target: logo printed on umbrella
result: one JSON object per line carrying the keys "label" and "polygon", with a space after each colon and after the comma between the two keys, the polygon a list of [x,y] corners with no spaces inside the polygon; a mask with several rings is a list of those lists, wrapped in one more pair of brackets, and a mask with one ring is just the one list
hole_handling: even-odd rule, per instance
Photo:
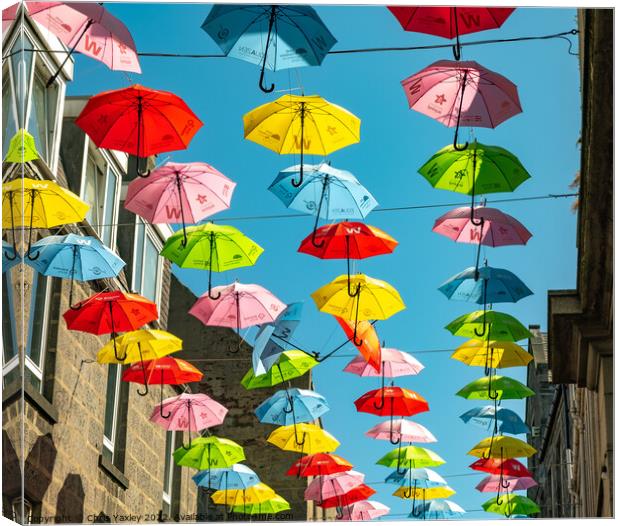
{"label": "logo printed on umbrella", "polygon": [[337,134],[338,131],[336,127],[332,126],[328,126],[326,129],[329,134],[333,136],[333,135]]}
{"label": "logo printed on umbrella", "polygon": [[443,93],[439,95],[436,95],[435,102],[437,104],[443,105],[443,103],[447,101],[447,100],[444,94]]}
{"label": "logo printed on umbrella", "polygon": [[229,35],[230,34],[230,30],[228,28],[222,27],[221,27],[218,32],[217,35],[218,38],[222,40],[226,39]]}
{"label": "logo printed on umbrella", "polygon": [[104,48],[101,46],[97,46],[97,42],[91,39],[90,35],[86,33],[85,38],[85,47],[86,51],[93,53],[97,57],[102,50]]}
{"label": "logo printed on umbrella", "polygon": [[467,13],[459,12],[459,16],[463,24],[468,28],[473,26],[480,27],[480,16],[472,13]]}
{"label": "logo printed on umbrella", "polygon": [[94,275],[98,275],[102,274],[103,271],[102,270],[100,267],[94,266],[96,267],[92,267],[89,269]]}
{"label": "logo printed on umbrella", "polygon": [[[301,141],[299,136],[294,134],[294,138],[295,148],[300,149],[301,147]],[[305,137],[303,142],[305,143],[303,145],[304,149],[309,149],[311,144],[311,139]]]}
{"label": "logo printed on umbrella", "polygon": [[122,43],[118,43],[118,48],[120,53],[124,55],[127,51],[127,49],[126,45]]}
{"label": "logo printed on umbrella", "polygon": [[175,207],[170,207],[166,204],[165,208],[168,219],[172,219],[173,217],[178,220],[181,216],[181,210]]}
{"label": "logo printed on umbrella", "polygon": [[[196,200],[197,202],[198,200],[199,204],[204,204],[207,200],[207,196],[205,195],[199,194],[196,196]],[[228,187],[226,187],[225,190],[226,193],[228,191]]]}

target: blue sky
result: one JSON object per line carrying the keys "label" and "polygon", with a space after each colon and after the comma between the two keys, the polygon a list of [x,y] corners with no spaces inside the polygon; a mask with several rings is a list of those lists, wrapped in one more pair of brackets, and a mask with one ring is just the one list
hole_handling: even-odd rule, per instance
{"label": "blue sky", "polygon": [[[448,301],[436,288],[448,278],[474,263],[475,246],[455,243],[430,231],[435,220],[450,207],[395,212],[372,212],[365,221],[388,232],[400,242],[394,254],[361,261],[357,268],[373,277],[386,280],[398,289],[408,308],[376,326],[388,346],[411,352],[427,367],[417,376],[401,378],[396,383],[420,393],[430,402],[430,412],[413,417],[439,438],[430,447],[448,462],[436,470],[444,476],[472,473],[467,466],[475,460],[465,453],[486,435],[482,428],[464,424],[457,416],[479,404],[453,396],[458,389],[484,373],[449,359],[450,352],[418,352],[454,348],[464,341],[442,328],[460,314],[476,310],[473,304]],[[431,155],[452,141],[453,130],[409,109],[399,81],[438,59],[453,59],[450,49],[328,56],[321,67],[267,74],[267,82],[275,82],[277,91],[302,85],[306,94],[318,94],[358,115],[362,121],[361,142],[330,155],[333,166],[353,172],[384,207],[467,202],[463,196],[433,189],[416,171]],[[264,95],[257,87],[259,68],[235,59],[186,59],[141,58],[143,75],[131,75],[132,82],[179,94],[205,123],[186,151],[172,152],[173,162],[206,161],[238,183],[230,209],[213,219],[286,213],[285,207],[266,189],[279,171],[298,162],[295,156],[282,156],[243,139],[242,114],[282,94]],[[468,47],[463,50],[463,60],[473,60],[511,79],[518,86],[523,112],[494,129],[475,129],[478,141],[504,147],[517,155],[533,177],[516,190],[514,198],[567,192],[579,166],[580,98],[578,80],[578,58],[567,53],[568,45],[561,39]],[[343,341],[343,332],[331,316],[318,312],[309,294],[346,270],[345,261],[322,261],[296,252],[300,240],[311,232],[313,219],[308,218],[230,221],[266,249],[256,266],[214,277],[217,285],[238,279],[267,287],[285,302],[305,301],[303,319],[294,337],[303,347],[325,352]],[[504,304],[496,308],[519,318],[525,324],[539,324],[546,329],[547,290],[574,288],[576,263],[575,216],[570,210],[571,198],[496,205],[524,223],[534,236],[526,246],[485,249],[490,265],[515,272],[536,293],[516,304]],[[380,421],[379,417],[356,412],[352,402],[365,392],[378,387],[378,380],[364,379],[341,371],[349,359],[333,357],[314,369],[315,389],[327,398],[332,409],[323,419],[324,425],[342,444],[336,452],[351,461],[378,492],[373,498],[390,506],[394,515],[409,513],[410,504],[390,495],[396,487],[372,482],[382,481],[391,471],[374,463],[392,447],[388,442],[370,440],[363,433]],[[139,50],[187,53],[219,53],[219,49],[199,27],[211,8],[208,4],[105,4],[131,30]],[[386,8],[371,6],[320,6],[316,9],[338,41],[334,49],[447,43],[437,37],[405,32]],[[462,41],[550,34],[576,28],[575,9],[518,8],[501,29],[464,37]],[[127,86],[131,78],[84,57],[76,58],[75,80],[68,86],[68,95],[85,95]],[[468,510],[477,509],[492,494],[480,494],[474,487],[484,475],[446,478],[457,494],[450,499]],[[206,273],[182,270],[177,275],[199,295],[206,289]],[[525,372],[511,369],[502,371],[522,381]],[[467,518],[499,518],[479,511],[468,514]],[[504,405],[522,411],[522,403],[508,403]],[[509,193],[488,197],[507,198]],[[353,355],[352,347],[341,354]]]}

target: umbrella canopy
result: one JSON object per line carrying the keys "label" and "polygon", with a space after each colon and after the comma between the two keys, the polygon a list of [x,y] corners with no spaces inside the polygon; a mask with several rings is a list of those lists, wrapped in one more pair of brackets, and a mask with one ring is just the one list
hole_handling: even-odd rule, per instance
{"label": "umbrella canopy", "polygon": [[255,504],[267,501],[277,496],[275,492],[271,487],[259,481],[257,484],[251,486],[246,489],[234,490],[229,491],[219,490],[213,493],[211,497],[214,503],[219,504],[224,504],[232,506],[237,506],[245,504]]}
{"label": "umbrella canopy", "polygon": [[312,500],[320,502],[327,498],[342,496],[363,483],[365,477],[362,473],[351,470],[350,471],[320,476],[314,479],[308,486],[304,492],[304,500]]}
{"label": "umbrella canopy", "polygon": [[297,460],[289,469],[285,475],[303,477],[318,476],[343,472],[351,470],[353,466],[343,458],[333,453],[316,453],[311,455],[307,455]]}
{"label": "umbrella canopy", "polygon": [[428,402],[419,394],[408,389],[395,386],[389,386],[383,388],[370,391],[363,395],[354,402],[358,412],[364,412],[384,416],[409,416],[430,410]]}
{"label": "umbrella canopy", "polygon": [[[468,384],[458,391],[456,395],[466,399],[474,400],[503,399],[521,399],[535,395],[535,392],[520,382],[509,377],[494,375],[483,377]],[[494,393],[495,398],[489,394]]]}
{"label": "umbrella canopy", "polygon": [[492,458],[480,458],[469,466],[472,469],[492,474],[512,477],[533,477],[532,473],[519,461],[513,458]]}
{"label": "umbrella canopy", "polygon": [[157,359],[134,363],[124,370],[121,377],[122,381],[151,384],[166,384],[177,385],[186,383],[199,381],[204,374],[187,361],[169,356],[165,356]]}
{"label": "umbrella canopy", "polygon": [[420,488],[424,487],[447,486],[447,483],[444,478],[434,471],[426,468],[419,468],[415,469],[407,469],[403,472],[397,471],[392,472],[385,480],[386,483],[394,483],[403,486],[409,485],[411,488],[411,482],[415,480]]}
{"label": "umbrella canopy", "polygon": [[506,476],[490,475],[482,480],[480,482],[476,487],[477,490],[481,492],[499,492],[503,490],[510,493],[514,491],[525,490],[538,485],[534,479],[530,477],[520,477]]}
{"label": "umbrella canopy", "polygon": [[472,339],[459,346],[451,356],[451,358],[462,362],[470,366],[477,366],[489,368],[503,368],[521,366],[527,366],[529,362],[533,360],[533,356],[516,343],[509,341],[498,341],[494,340],[486,341],[476,339]]}
{"label": "umbrella canopy", "polygon": [[127,88],[103,92],[91,97],[75,122],[93,141],[97,147],[121,151],[139,157],[146,157],[164,152],[186,149],[193,137],[203,124],[182,99],[171,92],[156,90],[136,84]]}
{"label": "umbrella canopy", "polygon": [[381,361],[382,351],[378,336],[373,324],[366,320],[358,321],[357,323],[335,316],[336,320],[343,329],[348,339],[353,343],[360,354],[361,360],[369,365],[374,371],[381,371]]}
{"label": "umbrella canopy", "polygon": [[473,302],[480,304],[493,303],[514,303],[534,293],[515,275],[506,269],[484,266],[478,269],[470,267],[452,277],[440,286],[438,290],[444,294],[448,299]]}
{"label": "umbrella canopy", "polygon": [[413,499],[417,500],[420,499],[424,500],[441,499],[448,497],[456,493],[453,489],[448,486],[436,486],[438,487],[420,488],[401,487],[391,494],[403,499]]}
{"label": "umbrella canopy", "polygon": [[7,153],[4,159],[5,162],[20,163],[24,163],[41,158],[36,148],[34,137],[24,129],[20,129],[11,139]]}
{"label": "umbrella canopy", "polygon": [[530,433],[530,428],[522,419],[518,414],[511,410],[506,408],[497,408],[494,406],[475,407],[459,416],[465,423],[472,422],[481,425],[490,429],[491,425],[496,421],[500,424],[498,430],[500,433],[519,434]]}
{"label": "umbrella canopy", "polygon": [[474,61],[460,61],[440,60],[405,79],[401,83],[407,97],[410,108],[430,117],[449,127],[456,127],[453,145],[455,149],[462,150],[468,145],[458,146],[458,132],[460,125],[478,127],[494,128],[511,117],[522,112],[516,85],[503,76],[484,67]]}
{"label": "umbrella canopy", "polygon": [[378,371],[373,367],[361,356],[356,357],[348,363],[343,370],[364,377],[373,377],[384,376],[390,378],[412,375],[417,375],[424,367],[419,361],[410,354],[396,349],[388,348],[381,348],[381,361],[380,370]]}
{"label": "umbrella canopy", "polygon": [[311,422],[317,419],[322,415],[329,411],[329,407],[324,397],[315,391],[295,388],[289,388],[289,389],[277,391],[276,393],[264,401],[255,409],[255,413],[260,422],[274,424],[282,426],[291,425],[296,423]]}
{"label": "umbrella canopy", "polygon": [[275,496],[265,501],[232,506],[231,511],[235,513],[239,513],[248,515],[261,514],[275,514],[286,510],[290,510],[290,504],[284,498],[277,494]]}
{"label": "umbrella canopy", "polygon": [[245,465],[238,463],[226,468],[220,468],[208,470],[202,470],[192,476],[192,480],[199,486],[217,490],[225,489],[226,490],[237,490],[246,489],[259,483],[260,479],[254,471]]}
{"label": "umbrella canopy", "polygon": [[532,515],[540,512],[540,509],[534,501],[525,496],[512,494],[500,496],[498,503],[495,497],[482,504],[482,506],[485,511],[504,515],[508,517],[515,514],[526,515]]}
{"label": "umbrella canopy", "polygon": [[317,502],[316,504],[324,509],[336,507],[341,507],[349,505],[359,501],[364,500],[376,493],[374,489],[365,484],[360,484],[344,494],[325,499],[321,502]]}
{"label": "umbrella canopy", "polygon": [[434,467],[445,463],[445,461],[435,453],[429,449],[417,446],[409,445],[409,446],[397,448],[389,452],[376,462],[379,465],[383,465],[388,467],[400,469],[401,465],[410,468],[415,468]]}
{"label": "umbrella canopy", "polygon": [[466,512],[459,505],[447,500],[440,500],[436,499],[417,503],[412,514],[409,516],[417,518],[421,517],[440,520],[445,519],[451,519],[460,517]]}
{"label": "umbrella canopy", "polygon": [[242,446],[233,441],[228,439],[212,436],[208,437],[199,437],[193,440],[192,447],[188,450],[182,447],[174,451],[173,457],[177,465],[191,467],[200,470],[207,470],[217,468],[227,468],[246,459]]}
{"label": "umbrella canopy", "polygon": [[65,61],[75,51],[95,59],[103,63],[112,70],[141,73],[136,47],[132,37],[125,25],[98,3],[82,2],[28,2],[24,4],[30,17],[58,37],[70,50]]}
{"label": "umbrella canopy", "polygon": [[502,312],[489,310],[490,311],[476,311],[460,316],[444,327],[454,335],[471,338],[484,337],[494,340],[511,341],[515,342],[525,339],[533,338],[532,334],[524,325],[511,315]]}
{"label": "umbrella canopy", "polygon": [[181,163],[169,162],[153,171],[148,179],[137,178],[129,183],[124,204],[125,208],[152,223],[160,223],[173,224],[181,222],[185,230],[185,223],[195,223],[218,212],[229,208],[236,183],[228,178],[208,164],[203,162]]}
{"label": "umbrella canopy", "polygon": [[287,350],[281,354],[277,360],[265,374],[256,376],[251,368],[240,382],[246,389],[250,389],[273,386],[303,375],[319,363],[315,359],[303,352],[298,350]]}
{"label": "umbrella canopy", "polygon": [[513,437],[503,436],[497,436],[493,437],[487,437],[474,446],[467,454],[481,458],[506,458],[529,457],[536,453],[537,450],[522,440]]}
{"label": "umbrella canopy", "polygon": [[402,442],[411,442],[428,443],[438,441],[435,437],[426,427],[407,419],[396,419],[391,423],[385,421],[378,424],[364,434],[372,439],[386,440]]}
{"label": "umbrella canopy", "polygon": [[243,60],[261,66],[259,86],[263,92],[270,93],[275,89],[273,84],[268,88],[263,85],[265,68],[275,71],[290,68],[320,65],[327,53],[337,42],[312,7],[299,5],[215,5],[211,10],[201,27],[211,37],[227,56]]}
{"label": "umbrella canopy", "polygon": [[331,452],[335,450],[340,444],[332,435],[317,425],[305,423],[283,426],[276,429],[269,435],[267,441],[285,451],[292,451],[309,454]]}
{"label": "umbrella canopy", "polygon": [[[195,394],[183,393],[180,395],[164,399],[161,404],[153,408],[150,420],[167,430],[190,431],[197,431],[222,424],[227,413],[228,409],[205,394],[199,393]],[[161,414],[164,410],[169,414],[168,418],[162,418]]]}
{"label": "umbrella canopy", "polygon": [[[117,336],[100,349],[97,355],[97,363],[128,363],[141,362],[158,359],[182,349],[182,340],[170,333],[165,331],[152,329],[140,329]],[[124,356],[124,360],[118,360],[117,358],[118,349]],[[115,354],[115,347],[117,351]]]}
{"label": "umbrella canopy", "polygon": [[390,510],[390,508],[379,502],[370,500],[362,500],[351,504],[351,505],[344,507],[341,520],[345,520],[354,521],[354,520],[365,521],[373,520],[381,516],[388,514]]}

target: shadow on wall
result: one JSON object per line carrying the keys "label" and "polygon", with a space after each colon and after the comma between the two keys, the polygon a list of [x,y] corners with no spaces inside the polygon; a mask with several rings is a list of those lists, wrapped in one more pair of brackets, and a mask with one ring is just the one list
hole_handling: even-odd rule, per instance
{"label": "shadow on wall", "polygon": [[69,473],[65,479],[63,485],[58,493],[56,509],[56,516],[61,518],[63,523],[82,523],[84,516],[84,499],[85,495],[81,477],[77,474]]}
{"label": "shadow on wall", "polygon": [[[19,458],[13,445],[6,431],[2,430],[2,478],[3,484],[2,493],[7,496],[16,497],[21,494],[21,482],[22,478],[21,473]],[[4,511],[9,512],[8,509]]]}
{"label": "shadow on wall", "polygon": [[42,502],[44,496],[52,480],[52,475],[56,459],[57,451],[50,433],[38,437],[28,455],[25,462],[25,473],[24,477],[26,493],[33,502]]}

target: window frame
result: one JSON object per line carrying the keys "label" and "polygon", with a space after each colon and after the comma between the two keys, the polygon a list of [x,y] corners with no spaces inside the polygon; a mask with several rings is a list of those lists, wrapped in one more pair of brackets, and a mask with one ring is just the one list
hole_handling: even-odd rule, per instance
{"label": "window frame", "polygon": [[[3,348],[2,359],[2,372],[3,380],[14,369],[19,366],[19,350],[17,346],[17,329],[15,317],[15,310],[12,291],[13,287],[11,274],[10,270],[3,273],[3,294],[6,294],[9,312],[11,331],[11,338],[13,347],[11,351],[12,357],[7,361],[5,361],[5,354]],[[6,288],[5,290],[4,283],[6,283]]]}
{"label": "window frame", "polygon": [[[175,486],[174,488],[175,476],[175,468],[176,464],[172,461],[172,455],[175,449],[176,440],[177,438],[176,433],[173,429],[172,431],[166,431],[166,442],[165,446],[169,446],[165,451],[164,470],[163,480],[166,481],[166,471],[168,476],[168,483],[166,488],[165,484],[162,491],[162,500],[163,506],[167,506],[168,509],[163,511],[169,516],[172,511],[173,501]],[[168,444],[168,437],[170,437],[170,441]]]}
{"label": "window frame", "polygon": [[[28,320],[28,333],[24,356],[24,366],[41,382],[38,391],[42,393],[43,389],[45,368],[50,311],[50,304],[51,277],[45,276],[33,271],[32,281],[33,285],[30,294],[30,312]],[[41,344],[39,363],[36,363],[30,358],[34,327],[33,305],[36,305],[36,298],[39,285],[39,278],[43,278],[45,293],[43,305],[43,317],[40,340]]]}
{"label": "window frame", "polygon": [[[155,283],[156,285],[156,292],[154,301],[156,304],[159,312],[161,308],[162,284],[164,265],[163,258],[160,254],[163,244],[157,235],[151,224],[136,215],[135,220],[134,233],[132,266],[131,289],[139,294],[143,295],[144,265],[146,250],[146,243],[148,238],[152,242],[157,252],[157,267]],[[137,283],[138,279],[136,268],[138,248],[139,230],[142,225],[144,229],[144,234],[141,258],[141,267],[140,284]]]}
{"label": "window frame", "polygon": [[108,367],[108,374],[111,374],[111,368],[116,367],[116,375],[115,390],[113,399],[112,420],[112,427],[111,432],[112,438],[107,437],[105,433],[105,412],[107,409],[108,400],[107,385],[106,388],[106,392],[104,412],[104,423],[102,444],[103,450],[107,449],[111,456],[111,463],[116,466],[116,460],[117,458],[116,451],[118,428],[118,420],[120,408],[121,386],[121,368],[120,364],[110,364]]}

